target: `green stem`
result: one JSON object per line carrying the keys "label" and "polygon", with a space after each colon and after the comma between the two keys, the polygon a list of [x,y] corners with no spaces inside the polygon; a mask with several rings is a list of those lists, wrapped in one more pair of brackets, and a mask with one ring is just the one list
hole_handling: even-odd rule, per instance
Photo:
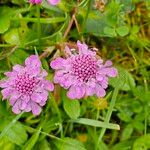
{"label": "green stem", "polygon": [[[104,122],[109,123],[113,110],[113,109],[115,105],[116,99],[118,92],[118,88],[115,88],[114,90],[110,104],[110,106],[106,115],[105,120]],[[98,147],[98,146],[104,135],[106,130],[106,128],[102,128],[102,129],[99,136],[97,144],[97,149]]]}
{"label": "green stem", "polygon": [[41,29],[40,16],[40,5],[37,5],[37,25],[38,39],[39,44],[40,46],[41,36]]}
{"label": "green stem", "polygon": [[88,5],[88,6],[85,17],[84,21],[82,25],[82,32],[84,29],[85,25],[88,18],[89,13],[91,9],[92,4],[92,0],[89,0]]}
{"label": "green stem", "polygon": [[[54,18],[40,18],[40,23],[48,24],[53,23],[57,23],[62,22],[66,20],[66,17],[54,17],[56,18],[52,17]],[[21,17],[23,18],[11,18],[12,21],[19,21],[17,20],[29,22],[38,23],[38,22],[37,18]]]}
{"label": "green stem", "polygon": [[[60,124],[62,121],[61,114],[58,107],[53,95],[51,94],[50,93],[51,98],[52,106],[55,110],[58,116]],[[63,129],[61,129],[61,137],[63,137]]]}

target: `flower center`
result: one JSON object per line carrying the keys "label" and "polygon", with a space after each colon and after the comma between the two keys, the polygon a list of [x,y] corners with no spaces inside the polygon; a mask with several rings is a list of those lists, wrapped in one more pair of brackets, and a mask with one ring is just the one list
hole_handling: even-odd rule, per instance
{"label": "flower center", "polygon": [[72,64],[72,71],[75,76],[77,76],[77,78],[85,82],[87,82],[89,79],[94,78],[96,77],[96,73],[97,69],[96,60],[93,59],[91,55],[79,55],[77,56],[76,56]]}
{"label": "flower center", "polygon": [[22,94],[32,95],[31,94],[33,93],[34,88],[37,84],[39,82],[35,77],[31,77],[27,74],[22,74],[24,75],[18,75],[17,79],[15,81],[15,86],[16,90]]}

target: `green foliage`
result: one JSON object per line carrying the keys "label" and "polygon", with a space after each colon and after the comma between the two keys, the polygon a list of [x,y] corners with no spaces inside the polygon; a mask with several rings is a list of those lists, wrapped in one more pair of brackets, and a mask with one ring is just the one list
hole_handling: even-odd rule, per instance
{"label": "green foliage", "polygon": [[[64,56],[64,47],[65,43],[74,48],[74,43],[78,40],[86,42],[89,46],[98,48],[97,54],[105,60],[112,60],[113,64],[118,70],[118,77],[109,79],[109,86],[106,91],[106,96],[102,99],[107,104],[104,106],[99,102],[102,98],[99,99],[94,96],[85,98],[80,100],[72,100],[68,99],[64,90],[56,85],[54,93],[50,94],[49,98],[40,115],[35,117],[30,113],[25,113],[18,115],[13,114],[7,100],[2,102],[2,96],[0,93],[0,150],[42,150],[132,150],[150,150],[150,86],[150,39],[149,41],[150,33],[149,21],[150,13],[150,4],[149,0],[105,0],[103,5],[101,0],[65,0],[61,0],[60,4],[56,6],[51,6],[46,0],[40,5],[31,5],[25,0],[0,0],[0,79],[4,80],[4,72],[12,70],[13,65],[18,64],[23,64],[25,59],[30,55],[35,53],[40,55],[47,53],[42,59],[43,68],[47,70],[49,80],[53,79],[53,72],[49,66],[49,62],[59,56]],[[72,18],[74,22],[71,26]]]}
{"label": "green foliage", "polygon": [[68,138],[63,138],[63,142],[58,142],[58,141],[55,143],[58,149],[59,150],[86,150],[81,142],[78,141],[74,139]]}
{"label": "green foliage", "polygon": [[78,100],[70,100],[67,96],[66,98],[66,93],[64,93],[63,96],[63,105],[64,109],[69,117],[72,119],[77,119],[79,117],[80,113],[80,104]]}

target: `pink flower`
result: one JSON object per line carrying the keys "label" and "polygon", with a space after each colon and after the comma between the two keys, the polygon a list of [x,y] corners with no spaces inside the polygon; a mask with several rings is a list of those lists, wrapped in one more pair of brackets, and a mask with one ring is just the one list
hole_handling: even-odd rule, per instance
{"label": "pink flower", "polygon": [[84,97],[85,96],[90,96],[95,95],[98,97],[104,97],[106,94],[105,90],[108,86],[108,78],[111,77],[116,77],[118,73],[116,68],[112,67],[112,62],[108,60],[104,64],[102,59],[98,59],[96,56],[96,52],[95,52],[88,48],[89,47],[85,44],[81,44],[80,40],[77,43],[78,51],[73,49],[68,49],[70,48],[66,46],[65,51],[68,56],[66,59],[59,57],[52,61],[50,64],[51,67],[56,70],[54,78],[54,83],[60,84],[63,88],[68,89],[67,96],[71,99],[80,99]]}
{"label": "pink flower", "polygon": [[[29,0],[29,3],[34,4],[41,4],[42,2],[42,0]],[[48,2],[52,5],[56,5],[61,1],[59,0],[48,0]]]}
{"label": "pink flower", "polygon": [[48,98],[48,91],[53,91],[54,87],[54,85],[49,81],[44,78],[47,76],[47,72],[43,69],[41,67],[41,63],[37,55],[32,55],[25,60],[25,64],[24,66],[18,65],[13,66],[13,71],[4,73],[7,77],[7,79],[3,81],[1,79],[0,83],[0,87],[3,88],[2,93],[3,99],[9,99],[9,102],[12,107],[12,111],[16,114],[18,114],[22,112],[22,111],[27,112],[31,111],[35,115],[39,115],[41,111],[41,106],[45,105]]}

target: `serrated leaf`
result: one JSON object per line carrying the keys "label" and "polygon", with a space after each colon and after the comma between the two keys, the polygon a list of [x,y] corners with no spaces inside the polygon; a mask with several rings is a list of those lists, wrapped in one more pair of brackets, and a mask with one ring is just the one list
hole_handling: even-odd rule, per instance
{"label": "serrated leaf", "polygon": [[129,32],[129,28],[126,26],[123,26],[116,28],[116,32],[121,36],[122,36],[122,37],[127,35]]}
{"label": "serrated leaf", "polygon": [[71,100],[65,95],[67,94],[63,94],[63,105],[64,109],[69,117],[73,119],[77,119],[79,117],[80,113],[80,104],[78,100]]}

